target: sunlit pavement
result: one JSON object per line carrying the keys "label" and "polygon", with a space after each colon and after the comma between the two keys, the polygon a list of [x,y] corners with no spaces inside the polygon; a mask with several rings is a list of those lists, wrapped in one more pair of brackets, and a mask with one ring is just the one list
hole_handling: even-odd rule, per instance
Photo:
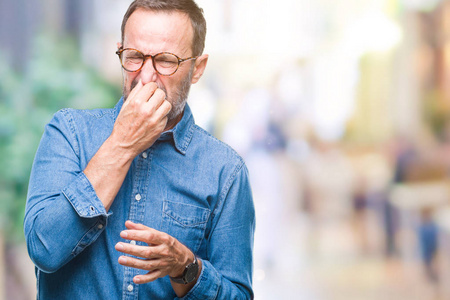
{"label": "sunlit pavement", "polygon": [[[374,212],[368,212],[362,219],[354,216],[343,217],[317,222],[305,215],[287,215],[283,222],[271,225],[276,226],[281,237],[270,260],[256,247],[255,252],[255,276],[254,281],[255,299],[303,299],[314,300],[331,299],[335,300],[346,299],[405,299],[432,300],[439,299],[437,286],[427,281],[418,259],[404,259],[401,254],[389,259],[383,255],[382,235],[376,230],[378,221]],[[270,236],[266,236],[262,233],[257,235],[257,246],[266,243],[270,243]]]}

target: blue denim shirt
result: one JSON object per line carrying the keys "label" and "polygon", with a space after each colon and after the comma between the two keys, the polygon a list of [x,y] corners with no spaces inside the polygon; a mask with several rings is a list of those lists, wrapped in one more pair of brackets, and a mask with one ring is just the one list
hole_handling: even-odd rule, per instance
{"label": "blue denim shirt", "polygon": [[252,298],[252,255],[255,215],[247,169],[241,157],[229,147],[196,125],[188,105],[181,120],[172,130],[167,131],[147,150],[135,158],[121,188],[108,213],[105,209],[83,171],[90,160],[110,134],[123,102],[122,98],[113,109],[82,110],[64,109],[57,113],[46,127],[34,160],[30,179],[24,224],[25,237],[29,254],[36,267],[38,299],[177,299],[167,276],[146,284],[139,285],[132,283],[133,276],[147,272],[118,264],[120,253],[113,248],[117,242],[130,242],[121,238],[118,234],[125,229],[125,221],[130,220],[170,234],[192,250],[203,262],[202,271],[197,283],[183,299],[241,299]]}

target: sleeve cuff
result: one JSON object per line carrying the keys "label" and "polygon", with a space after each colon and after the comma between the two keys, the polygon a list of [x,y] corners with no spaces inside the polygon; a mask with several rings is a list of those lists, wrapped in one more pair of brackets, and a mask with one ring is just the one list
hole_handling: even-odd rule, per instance
{"label": "sleeve cuff", "polygon": [[[202,300],[209,299],[213,300],[217,298],[221,283],[221,277],[215,268],[211,265],[210,261],[202,260],[202,270],[197,282],[191,290],[181,299],[188,300]],[[179,297],[175,299],[180,299]]]}
{"label": "sleeve cuff", "polygon": [[62,191],[64,195],[71,204],[79,216],[85,218],[92,218],[100,216],[108,217],[113,213],[111,212],[107,213],[103,204],[100,200],[96,194],[94,189],[90,182],[82,171],[71,184]]}

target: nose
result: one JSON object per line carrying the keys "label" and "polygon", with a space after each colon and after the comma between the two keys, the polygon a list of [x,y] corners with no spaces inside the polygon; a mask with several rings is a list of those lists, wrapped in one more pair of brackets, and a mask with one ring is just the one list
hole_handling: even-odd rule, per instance
{"label": "nose", "polygon": [[146,59],[140,71],[140,77],[143,85],[144,84],[151,82],[155,82],[158,74],[154,68],[152,63],[152,59],[151,58],[147,58],[149,59]]}

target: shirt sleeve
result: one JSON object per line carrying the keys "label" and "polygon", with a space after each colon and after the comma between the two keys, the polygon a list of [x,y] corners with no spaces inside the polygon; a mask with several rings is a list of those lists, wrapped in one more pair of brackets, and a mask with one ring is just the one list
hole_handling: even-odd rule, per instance
{"label": "shirt sleeve", "polygon": [[31,171],[24,222],[24,229],[27,246],[30,257],[36,266],[44,272],[51,273],[56,271],[95,241],[104,229],[109,215],[94,190],[81,168],[79,155],[80,149],[77,141],[74,123],[69,110],[62,110],[57,113],[46,127],[36,154]]}
{"label": "shirt sleeve", "polygon": [[208,240],[208,257],[202,260],[202,271],[195,285],[183,299],[253,299],[252,280],[252,272],[253,260],[252,256],[255,225],[255,213],[251,189],[248,177],[248,172],[243,161],[234,172],[221,194],[221,200],[214,211],[214,216],[211,233]]}

